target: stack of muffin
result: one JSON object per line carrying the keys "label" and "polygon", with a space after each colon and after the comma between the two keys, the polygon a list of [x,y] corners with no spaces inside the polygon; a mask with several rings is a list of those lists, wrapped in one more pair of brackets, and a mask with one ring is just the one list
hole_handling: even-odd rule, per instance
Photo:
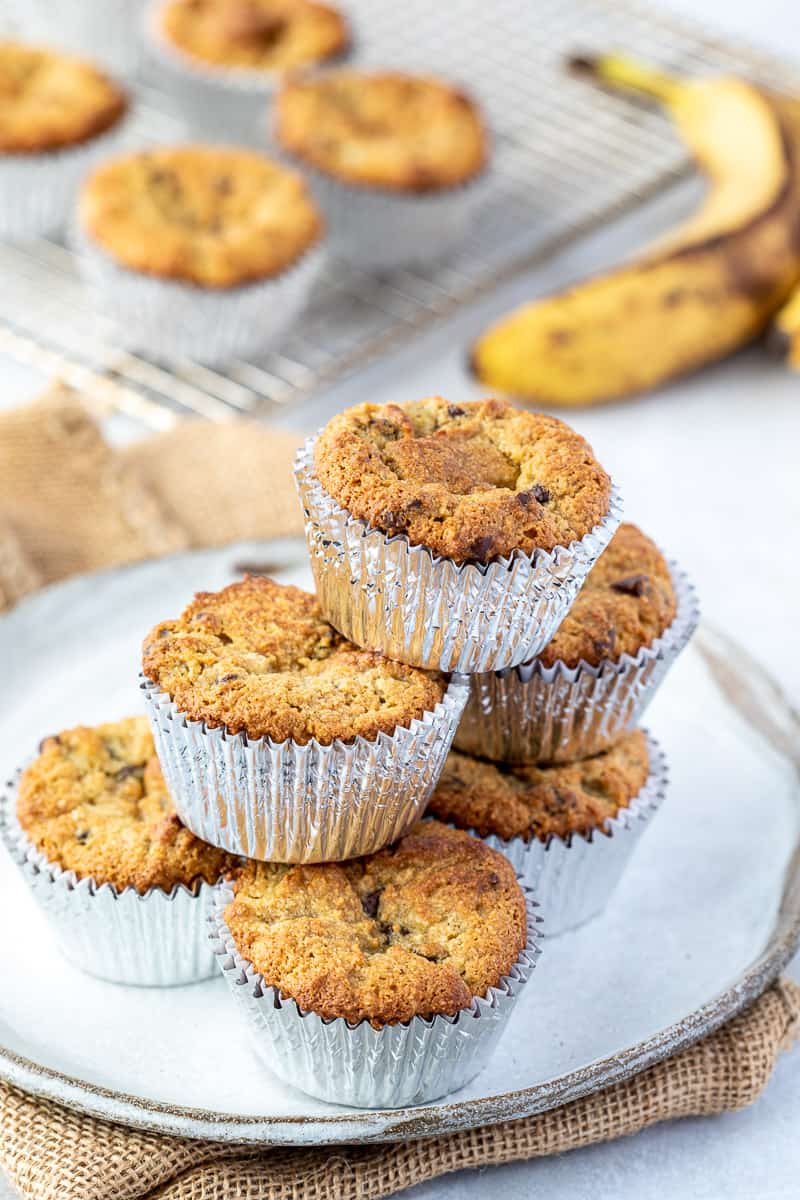
{"label": "stack of muffin", "polygon": [[142,687],[153,737],[142,717],[47,738],[3,814],[6,841],[54,923],[65,952],[80,967],[117,981],[163,985],[205,977],[218,963],[269,1067],[288,1082],[324,1099],[364,1106],[394,1106],[430,1100],[465,1084],[487,1061],[539,954],[537,900],[548,933],[574,927],[601,910],[664,792],[663,755],[634,723],[697,621],[692,594],[684,578],[634,526],[619,526],[619,499],[587,443],[563,422],[492,400],[455,405],[437,397],[405,404],[363,405],[336,416],[299,454],[296,469],[317,596],[255,576],[194,598],[179,617],[162,621],[144,639]]}

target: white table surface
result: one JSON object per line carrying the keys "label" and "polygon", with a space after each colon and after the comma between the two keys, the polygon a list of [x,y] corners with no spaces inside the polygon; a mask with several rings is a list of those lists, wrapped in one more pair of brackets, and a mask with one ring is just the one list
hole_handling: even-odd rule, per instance
{"label": "white table surface", "polygon": [[[707,617],[743,641],[769,668],[796,704],[800,706],[800,646],[792,597],[800,578],[800,379],[754,349],[644,401],[575,415],[571,420],[589,439],[624,491],[627,514],[655,536],[692,573]],[[775,1200],[798,1195],[800,1174],[800,1051],[784,1056],[762,1098],[744,1113],[666,1124],[625,1140],[531,1163],[463,1173],[411,1190],[412,1200],[467,1200],[495,1192],[510,1200],[536,1195],[573,1200],[661,1200],[665,1197]],[[358,381],[335,388],[306,412],[305,424],[318,425],[333,408],[365,398],[405,398],[437,391],[456,399],[480,394],[463,369],[463,340],[481,329],[487,315],[502,312],[510,303],[620,257],[671,220],[682,201],[678,195],[584,243],[461,316],[448,328],[374,369]],[[700,18],[800,60],[800,15],[794,0],[661,0],[662,5]],[[21,402],[41,384],[32,373],[0,358],[0,407]],[[0,1200],[12,1194],[0,1178]],[[790,971],[800,981],[800,957]]]}

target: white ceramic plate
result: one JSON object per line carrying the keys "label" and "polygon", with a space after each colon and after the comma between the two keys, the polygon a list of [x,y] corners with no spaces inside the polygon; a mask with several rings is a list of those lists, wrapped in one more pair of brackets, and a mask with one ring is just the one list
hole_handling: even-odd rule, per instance
{"label": "white ceramic plate", "polygon": [[[792,752],[800,744],[796,721],[772,685],[742,651],[706,627],[680,659],[648,714],[648,723],[670,757],[671,785],[666,804],[648,831],[606,915],[577,932],[544,945],[544,953],[492,1063],[469,1087],[442,1102],[406,1110],[363,1112],[317,1102],[278,1082],[253,1056],[221,979],[170,990],[126,988],[92,979],[61,960],[46,925],[8,858],[0,850],[0,1076],[22,1088],[118,1121],[198,1137],[293,1144],[399,1138],[485,1124],[544,1110],[629,1075],[716,1027],[766,986],[793,952],[800,928],[800,793]],[[299,542],[271,542],[199,553],[78,579],[42,592],[0,621],[0,661],[2,667],[0,770],[5,778],[34,751],[42,736],[73,724],[111,719],[141,710],[137,679],[140,639],[157,620],[177,614],[194,590],[217,589],[248,564],[264,565],[285,581],[311,583]]]}

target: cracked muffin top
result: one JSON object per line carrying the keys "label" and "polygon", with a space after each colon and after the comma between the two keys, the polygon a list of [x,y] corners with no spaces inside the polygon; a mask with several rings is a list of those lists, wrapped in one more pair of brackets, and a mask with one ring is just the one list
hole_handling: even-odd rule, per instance
{"label": "cracked muffin top", "polygon": [[457,1013],[506,976],[527,942],[525,900],[509,860],[472,836],[433,821],[418,822],[404,838],[378,853],[348,862],[301,866],[248,862],[234,884],[235,897],[223,914],[239,953],[273,986],[305,1008],[327,1018],[341,1017],[352,1023],[367,1019],[377,1028],[413,1018]]}
{"label": "cracked muffin top", "polygon": [[93,171],[81,188],[78,217],[83,231],[106,253],[125,268],[194,285],[224,289],[275,276],[289,267],[322,236],[323,222],[300,176],[279,166],[257,152],[229,147],[191,145],[147,150],[111,159]]}
{"label": "cracked muffin top", "polygon": [[291,739],[302,745],[314,739],[325,746],[337,739],[349,743],[359,736],[373,740],[381,733],[390,734],[431,710],[442,700],[446,686],[440,678],[353,646],[325,621],[314,594],[261,577],[250,576],[215,593],[198,593],[179,619],[158,624],[144,641],[143,668],[146,678],[161,688],[192,719],[254,738],[266,736],[277,742]]}
{"label": "cracked muffin top", "polygon": [[621,525],[589,574],[569,612],[554,636],[538,657],[543,666],[549,667],[560,661],[574,668],[582,660],[596,667],[605,659],[618,660],[624,653],[633,656],[663,634],[676,616],[677,600],[668,564],[654,543],[634,525],[626,523]]}
{"label": "cracked muffin top", "polygon": [[333,7],[308,0],[167,0],[158,16],[159,29],[163,37],[182,52],[212,66],[268,72],[279,72],[324,61],[346,50],[349,40],[347,25],[342,15]]}
{"label": "cracked muffin top", "polygon": [[488,150],[486,133],[477,107],[464,93],[438,80],[395,73],[368,74],[342,70],[315,78],[292,81],[284,86],[276,99],[275,134],[283,148],[318,169],[347,183],[418,193],[456,186],[476,176],[484,167]]}
{"label": "cracked muffin top", "polygon": [[581,538],[608,514],[612,483],[585,440],[559,419],[519,409],[498,398],[453,405],[439,396],[417,401],[388,405],[363,404],[346,410],[331,420],[316,439],[314,457],[317,478],[330,496],[357,518],[388,535],[404,534],[413,545],[424,545],[439,557],[483,563],[519,550],[530,556],[536,548],[548,551]]}
{"label": "cracked muffin top", "polygon": [[81,878],[91,877],[99,884],[110,883],[120,890],[129,886],[142,893],[155,886],[169,892],[177,883],[190,887],[199,881],[213,883],[232,870],[238,860],[196,838],[181,822],[175,812],[158,763],[147,719],[141,716],[92,727],[79,726],[43,740],[39,756],[21,777],[17,803],[17,818],[29,841],[51,861]]}
{"label": "cracked muffin top", "polygon": [[3,40],[0,44],[0,154],[30,154],[78,145],[108,130],[118,122],[128,108],[125,93],[109,78],[91,64],[68,55],[15,41]]}
{"label": "cracked muffin top", "polygon": [[633,730],[606,752],[572,763],[549,766],[513,766],[479,760],[452,750],[426,812],[430,815],[485,836],[494,835],[505,840],[517,837],[546,841],[553,836],[565,839],[574,834],[587,834],[600,827],[634,799],[646,782],[650,766],[646,735],[640,730]]}

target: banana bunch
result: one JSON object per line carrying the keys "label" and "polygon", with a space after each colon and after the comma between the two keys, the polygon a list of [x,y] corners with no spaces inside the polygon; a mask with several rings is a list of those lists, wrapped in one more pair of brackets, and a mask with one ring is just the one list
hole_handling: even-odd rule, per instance
{"label": "banana bunch", "polygon": [[[491,388],[551,406],[586,406],[642,392],[729,354],[764,331],[800,279],[800,102],[774,95],[736,78],[678,80],[614,55],[580,63],[600,82],[654,97],[667,108],[710,186],[693,216],[621,267],[524,306],[495,322],[473,345],[470,362],[479,379]],[[800,363],[800,298],[790,315]]]}

